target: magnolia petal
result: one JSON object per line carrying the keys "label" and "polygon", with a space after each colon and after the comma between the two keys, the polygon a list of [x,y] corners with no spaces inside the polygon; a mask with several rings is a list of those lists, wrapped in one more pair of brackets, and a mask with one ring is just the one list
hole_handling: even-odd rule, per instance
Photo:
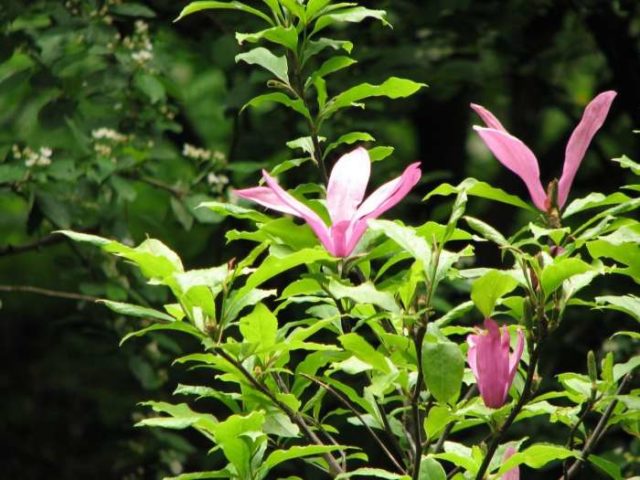
{"label": "magnolia petal", "polygon": [[371,163],[367,150],[359,147],[341,157],[335,164],[331,172],[327,189],[327,207],[333,224],[347,220],[351,220],[364,197],[370,175]]}
{"label": "magnolia petal", "polygon": [[[500,477],[500,480],[520,480],[520,476],[519,467],[517,466],[512,469],[508,471]],[[502,459],[503,463],[505,462],[518,451],[512,446],[508,446],[505,451]]]}
{"label": "magnolia petal", "polygon": [[473,126],[487,146],[501,163],[510,170],[517,174],[524,182],[534,203],[539,210],[546,211],[546,194],[541,184],[539,168],[537,160],[532,151],[520,140],[506,132],[495,129]]}
{"label": "magnolia petal", "polygon": [[507,381],[509,356],[508,346],[506,352],[503,347],[499,328],[493,320],[487,318],[484,323],[487,330],[486,334],[478,335],[476,339],[476,365],[478,373],[477,381],[479,390],[486,406],[493,408],[500,408],[504,403],[506,398],[505,385]]}
{"label": "magnolia petal", "polygon": [[279,186],[276,180],[263,170],[263,177],[268,186],[278,198],[281,203],[288,205],[286,206],[294,211],[297,216],[302,217],[309,225],[323,245],[330,253],[334,254],[334,247],[327,227],[323,220],[311,209],[299,201]]}
{"label": "magnolia petal", "polygon": [[470,368],[476,379],[478,379],[477,360],[476,362],[477,349],[476,345],[478,336],[472,334],[467,337],[467,342],[469,346],[467,353],[467,360]]}
{"label": "magnolia petal", "polygon": [[498,119],[488,110],[482,106],[477,104],[469,104],[473,110],[478,114],[483,121],[487,127],[507,133],[507,131]]}
{"label": "magnolia petal", "polygon": [[332,254],[337,257],[347,257],[351,252],[348,247],[348,230],[350,226],[350,222],[346,220],[331,224],[330,232],[333,248]]}
{"label": "magnolia petal", "polygon": [[281,201],[279,197],[275,194],[271,188],[265,187],[254,187],[232,191],[237,196],[257,203],[270,209],[296,216],[301,216],[298,212],[290,207],[287,203]]}
{"label": "magnolia petal", "polygon": [[420,162],[415,162],[407,167],[401,176],[384,184],[373,192],[360,206],[355,214],[355,218],[362,219],[376,218],[400,202],[419,181],[421,176]]}
{"label": "magnolia petal", "polygon": [[611,105],[617,93],[614,91],[607,91],[600,94],[589,103],[585,109],[581,120],[572,133],[567,145],[565,153],[565,160],[562,175],[558,184],[558,206],[562,208],[566,202],[575,176],[590,143],[593,137],[602,126],[608,114]]}
{"label": "magnolia petal", "polygon": [[509,361],[509,387],[514,380],[517,368],[522,356],[524,348],[524,342],[525,338],[522,330],[518,329],[517,333],[518,337],[516,347],[514,351],[511,355]]}

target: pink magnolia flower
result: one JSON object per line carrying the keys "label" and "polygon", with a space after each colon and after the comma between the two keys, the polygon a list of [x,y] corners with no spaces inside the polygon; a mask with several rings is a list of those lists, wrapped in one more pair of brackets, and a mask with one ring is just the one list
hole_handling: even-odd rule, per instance
{"label": "pink magnolia flower", "polygon": [[376,218],[402,200],[417,183],[421,175],[419,163],[414,163],[408,166],[401,176],[382,185],[363,201],[371,170],[371,162],[367,150],[359,147],[341,157],[333,167],[328,183],[326,204],[331,220],[331,226],[327,226],[319,215],[281,188],[275,179],[263,170],[263,177],[267,186],[236,190],[235,194],[243,198],[251,200],[268,208],[302,218],[307,222],[325,248],[335,257],[348,257],[352,252],[366,230],[368,219]]}
{"label": "pink magnolia flower", "polygon": [[469,365],[476,379],[480,393],[486,406],[493,408],[499,408],[505,403],[509,389],[515,376],[518,364],[522,356],[524,345],[524,335],[522,331],[518,330],[518,342],[515,350],[510,356],[510,337],[505,326],[501,332],[495,321],[486,317],[484,324],[486,330],[482,330],[477,334],[471,334],[466,338],[469,345],[467,358]]}
{"label": "pink magnolia flower", "polygon": [[[543,211],[548,211],[551,207],[551,201],[541,183],[538,161],[532,151],[520,140],[510,134],[493,114],[480,105],[471,104],[471,106],[484,122],[488,128],[473,126],[486,145],[503,165],[515,173],[523,180],[536,207]],[[612,102],[616,95],[615,91],[607,91],[600,94],[588,104],[579,123],[572,133],[566,146],[563,172],[558,184],[557,197],[558,207],[562,208],[566,202],[573,180],[593,137],[604,123]]]}
{"label": "pink magnolia flower", "polygon": [[[517,466],[512,469],[508,471],[500,477],[500,480],[520,480],[520,476],[519,467]],[[505,462],[518,451],[512,446],[506,448],[503,456],[502,461]]]}

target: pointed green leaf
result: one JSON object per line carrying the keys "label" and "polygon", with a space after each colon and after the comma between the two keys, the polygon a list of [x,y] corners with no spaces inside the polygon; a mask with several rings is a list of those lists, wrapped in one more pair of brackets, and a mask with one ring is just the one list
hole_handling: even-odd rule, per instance
{"label": "pointed green leaf", "polygon": [[269,24],[273,23],[271,18],[261,11],[238,1],[230,1],[226,2],[222,1],[195,1],[185,6],[175,21],[178,21],[187,16],[200,11],[207,10],[236,10],[252,14],[259,17],[264,20]]}
{"label": "pointed green leaf", "polygon": [[258,65],[272,73],[279,79],[283,81],[284,83],[289,84],[288,70],[288,63],[285,56],[278,57],[270,51],[263,47],[259,47],[244,53],[238,54],[235,58],[236,62],[242,61],[249,64],[254,64]]}
{"label": "pointed green leaf", "polygon": [[497,270],[491,270],[475,281],[472,286],[471,294],[471,298],[477,308],[481,311],[485,318],[490,317],[495,307],[496,302],[505,295],[517,288],[518,282],[510,275]]}

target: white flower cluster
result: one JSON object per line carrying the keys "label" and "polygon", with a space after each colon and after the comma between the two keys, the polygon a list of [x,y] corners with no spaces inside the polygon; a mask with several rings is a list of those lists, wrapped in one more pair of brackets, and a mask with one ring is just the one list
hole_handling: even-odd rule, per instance
{"label": "white flower cluster", "polygon": [[222,174],[216,174],[212,172],[207,175],[207,181],[210,185],[218,187],[218,189],[221,189],[229,183],[229,179],[226,175]]}
{"label": "white flower cluster", "polygon": [[[125,143],[129,140],[129,136],[112,129],[103,127],[92,131],[92,136],[95,142],[94,145],[94,151],[100,155],[107,157],[111,156],[113,149],[113,144]],[[115,162],[115,159],[111,160]]]}
{"label": "white flower cluster", "polygon": [[12,147],[13,158],[20,159],[24,158],[25,166],[30,168],[34,166],[46,166],[51,165],[52,149],[48,147],[42,147],[37,151],[32,150],[29,146],[21,150],[19,146],[14,144]]}
{"label": "white flower cluster", "polygon": [[211,151],[205,149],[199,148],[187,143],[186,142],[183,146],[182,154],[186,157],[198,160],[210,160],[212,156]]}
{"label": "white flower cluster", "polygon": [[134,25],[134,34],[130,37],[125,37],[121,40],[124,47],[132,51],[131,56],[132,59],[141,66],[145,65],[153,59],[153,47],[149,35],[149,24],[142,20],[137,20]]}
{"label": "white flower cluster", "polygon": [[182,154],[186,157],[191,158],[197,160],[212,160],[223,163],[225,162],[226,158],[225,154],[223,152],[216,150],[213,151],[201,148],[199,148],[187,143],[186,142],[183,146]]}
{"label": "white flower cluster", "polygon": [[123,143],[128,140],[128,136],[111,129],[103,127],[92,131],[92,137],[97,140],[104,139],[108,139],[113,141],[117,143]]}

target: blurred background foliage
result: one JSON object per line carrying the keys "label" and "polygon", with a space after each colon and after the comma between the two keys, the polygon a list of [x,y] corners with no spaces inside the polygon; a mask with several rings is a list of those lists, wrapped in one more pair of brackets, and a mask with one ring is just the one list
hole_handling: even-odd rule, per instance
{"label": "blurred background foliage", "polygon": [[[233,61],[239,51],[233,31],[251,31],[253,19],[232,13],[206,13],[171,23],[184,3],[165,0],[132,3],[124,0],[45,0],[26,2],[0,1],[0,327],[2,347],[0,431],[6,478],[156,478],[190,469],[205,469],[197,438],[133,429],[137,401],[168,395],[178,382],[173,377],[203,373],[169,370],[168,357],[186,347],[164,334],[118,347],[119,337],[136,327],[93,302],[96,297],[153,305],[164,292],[147,287],[125,264],[73,245],[52,232],[69,228],[133,243],[155,236],[179,252],[189,268],[219,264],[241,253],[236,245],[225,246],[223,233],[235,223],[195,207],[202,201],[228,199],[230,186],[254,185],[259,169],[294,156],[284,143],[306,132],[285,109],[269,106],[240,112],[241,105],[264,89],[265,76]],[[398,75],[429,84],[430,88],[406,101],[370,103],[367,110],[338,115],[328,128],[343,133],[347,124],[373,133],[379,144],[395,146],[395,154],[376,165],[374,183],[380,183],[414,159],[423,161],[424,180],[417,192],[422,195],[442,181],[455,183],[470,175],[526,197],[523,185],[492,158],[469,127],[477,122],[468,106],[471,101],[486,105],[538,154],[544,179],[558,176],[567,138],[587,101],[600,91],[613,88],[619,92],[612,113],[583,165],[574,188],[576,196],[593,190],[611,192],[624,183],[624,172],[608,160],[624,153],[638,160],[639,138],[632,131],[640,126],[640,6],[637,1],[465,0],[380,0],[363,4],[388,11],[392,29],[368,22],[336,34],[356,42],[356,67],[334,77],[340,86]],[[585,313],[580,319],[565,321],[549,359],[583,371],[582,359],[610,333],[614,315]],[[510,208],[474,202],[472,213],[509,232],[524,222]],[[419,195],[393,213],[411,222],[445,219],[448,204],[435,202],[417,208]],[[479,249],[480,262],[497,262],[497,252]],[[640,451],[619,451],[621,463],[634,462]],[[299,168],[292,176],[318,175],[313,169]],[[613,279],[598,286],[599,292],[613,290]],[[551,374],[555,365],[542,365]]]}

